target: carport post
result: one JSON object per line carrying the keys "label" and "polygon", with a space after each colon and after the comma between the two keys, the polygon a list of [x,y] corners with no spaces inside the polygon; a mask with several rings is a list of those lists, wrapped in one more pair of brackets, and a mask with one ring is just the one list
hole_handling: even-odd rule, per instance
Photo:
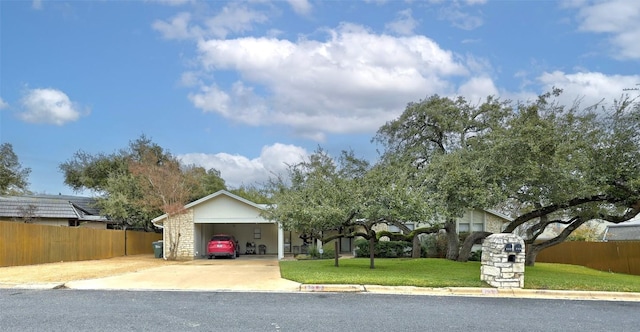
{"label": "carport post", "polygon": [[278,227],[278,259],[280,260],[284,258],[284,232],[282,228],[280,223],[279,222],[277,223]]}

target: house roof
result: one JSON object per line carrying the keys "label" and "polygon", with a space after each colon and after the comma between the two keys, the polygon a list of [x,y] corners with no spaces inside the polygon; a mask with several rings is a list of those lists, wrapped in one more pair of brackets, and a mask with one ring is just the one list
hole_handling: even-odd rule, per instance
{"label": "house roof", "polygon": [[101,213],[100,209],[96,206],[96,199],[91,197],[78,196],[68,195],[31,195],[26,197],[49,199],[55,199],[68,201],[74,204],[78,208],[82,209],[86,214],[95,215],[100,215]]}
{"label": "house roof", "polygon": [[[72,219],[88,221],[100,221],[105,222],[110,221],[105,217],[91,214],[91,213],[73,202],[57,196],[49,196],[54,198],[49,198],[42,196],[0,196],[0,217],[15,218],[22,218],[31,212],[33,217],[38,218],[63,219]],[[87,208],[91,211],[93,209]]]}
{"label": "house roof", "polygon": [[[224,190],[221,190],[214,193],[197,200],[188,204],[183,207],[186,209],[188,209],[213,199],[222,195],[227,196],[234,199],[261,210],[265,210],[267,206],[266,204],[258,204]],[[154,224],[161,221],[167,217],[167,213],[153,219],[152,222]]]}
{"label": "house roof", "polygon": [[619,224],[612,224],[607,226],[603,236],[603,241],[635,241],[640,240],[640,217],[637,217],[626,222]]}
{"label": "house roof", "polygon": [[74,219],[79,219],[81,215],[79,211],[75,208],[71,202],[63,200],[40,198],[24,197],[4,196],[0,198],[0,216],[16,218],[20,218],[24,217],[27,211],[32,210],[33,216],[41,218]]}

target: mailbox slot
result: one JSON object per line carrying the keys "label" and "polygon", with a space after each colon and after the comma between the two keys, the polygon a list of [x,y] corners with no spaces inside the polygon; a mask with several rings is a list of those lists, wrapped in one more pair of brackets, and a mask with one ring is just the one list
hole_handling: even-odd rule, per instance
{"label": "mailbox slot", "polygon": [[520,243],[516,243],[514,246],[514,250],[517,254],[518,253],[522,252],[522,245]]}

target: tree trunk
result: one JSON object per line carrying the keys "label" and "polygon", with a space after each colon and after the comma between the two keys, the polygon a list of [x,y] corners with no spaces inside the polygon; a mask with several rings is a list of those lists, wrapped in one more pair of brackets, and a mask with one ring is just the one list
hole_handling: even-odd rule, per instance
{"label": "tree trunk", "polygon": [[488,236],[493,233],[487,232],[473,232],[467,237],[463,243],[462,247],[460,249],[459,255],[456,261],[463,262],[467,262],[470,256],[472,248],[474,244],[479,243]]}
{"label": "tree trunk", "polygon": [[446,232],[447,240],[447,253],[446,258],[450,260],[455,260],[458,258],[459,250],[459,240],[458,235],[456,231],[456,219],[449,219],[445,224],[444,228]]}
{"label": "tree trunk", "polygon": [[542,249],[544,249],[542,246],[533,244],[531,245],[526,247],[525,266],[534,266],[536,261],[537,255]]}
{"label": "tree trunk", "polygon": [[413,238],[412,251],[412,258],[420,258],[421,256],[421,245],[420,241],[419,236],[417,233]]}
{"label": "tree trunk", "polygon": [[586,222],[591,218],[577,217],[570,223],[565,227],[563,231],[554,238],[545,241],[540,243],[532,243],[526,247],[525,266],[534,266],[536,258],[538,253],[544,249],[558,244],[563,242],[573,231]]}
{"label": "tree trunk", "polygon": [[339,267],[339,249],[340,251],[339,244],[339,240],[341,238],[336,239],[334,244],[335,258],[334,266],[337,267]]}
{"label": "tree trunk", "polygon": [[374,269],[375,267],[374,263],[375,249],[375,243],[376,239],[375,232],[371,231],[370,232],[369,244],[370,258],[370,269]]}

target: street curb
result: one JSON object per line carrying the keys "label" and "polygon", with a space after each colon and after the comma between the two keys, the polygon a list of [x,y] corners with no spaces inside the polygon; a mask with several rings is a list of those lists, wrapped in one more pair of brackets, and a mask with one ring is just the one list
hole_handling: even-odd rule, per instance
{"label": "street curb", "polygon": [[300,286],[300,292],[356,292],[378,294],[413,295],[448,296],[462,296],[479,297],[502,298],[521,298],[544,299],[587,300],[614,301],[621,301],[640,302],[640,293],[624,292],[580,291],[552,290],[526,289],[508,289],[486,288],[462,287],[452,287],[436,288],[409,286],[354,285],[310,284],[304,284]]}
{"label": "street curb", "polygon": [[24,284],[12,283],[0,283],[0,289],[19,289],[40,290],[57,289],[66,288],[64,283],[61,283],[28,283]]}
{"label": "street curb", "polygon": [[301,284],[299,290],[299,291],[304,292],[366,292],[365,287],[362,285],[340,284]]}
{"label": "street curb", "polygon": [[[582,291],[555,290],[479,288],[473,287],[447,287],[437,288],[410,286],[391,286],[344,284],[300,284],[300,286],[289,290],[293,292],[320,293],[324,292],[341,293],[360,293],[402,295],[453,296],[479,297],[498,298],[520,298],[543,299],[586,300],[613,301],[640,302],[640,293],[628,292]],[[74,288],[71,281],[70,288],[64,283],[0,283],[0,289],[50,290],[55,289]],[[233,292],[241,290],[229,289],[181,289],[177,288],[170,291],[222,291]],[[141,289],[131,288],[121,290],[134,291],[161,291],[170,289]],[[271,290],[242,290],[244,291],[268,292]],[[80,287],[77,289],[94,289]]]}

